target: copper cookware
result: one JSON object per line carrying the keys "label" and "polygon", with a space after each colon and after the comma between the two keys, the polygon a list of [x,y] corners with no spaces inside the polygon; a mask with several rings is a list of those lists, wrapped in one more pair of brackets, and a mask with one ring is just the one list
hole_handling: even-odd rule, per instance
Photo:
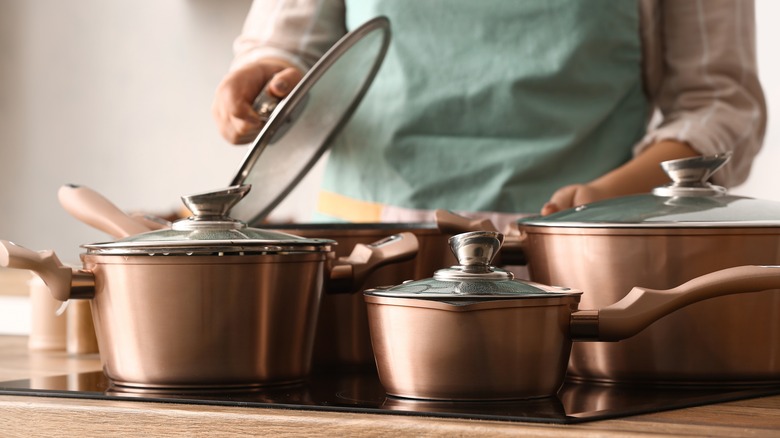
{"label": "copper cookware", "polygon": [[[372,340],[380,380],[389,395],[419,399],[458,400],[495,400],[553,396],[561,386],[566,372],[572,341],[617,341],[634,335],[662,316],[695,302],[728,294],[758,291],[780,287],[780,266],[744,266],[711,273],[669,290],[657,290],[635,287],[621,301],[599,310],[578,310],[578,301],[589,293],[561,287],[552,287],[513,279],[510,273],[488,265],[500,245],[501,234],[493,232],[474,232],[452,237],[451,243],[461,265],[437,271],[434,278],[365,291]],[[672,344],[677,340],[669,337],[662,346]]]}
{"label": "copper cookware", "polygon": [[243,387],[301,381],[308,374],[320,300],[324,288],[331,292],[350,291],[356,288],[371,271],[386,263],[408,259],[416,251],[416,238],[410,234],[398,235],[370,245],[357,246],[349,257],[336,261],[332,249],[336,242],[326,239],[310,239],[279,232],[251,228],[227,216],[228,210],[246,193],[247,187],[235,187],[222,191],[182,198],[195,215],[173,224],[172,228],[135,235],[118,241],[84,245],[83,269],[77,270],[62,266],[52,251],[33,252],[6,241],[0,241],[0,266],[35,270],[58,300],[90,299],[104,371],[115,385],[149,388]]}
{"label": "copper cookware", "polygon": [[[661,289],[672,287],[712,271],[741,265],[780,264],[780,204],[726,194],[724,189],[707,184],[706,180],[728,157],[718,156],[673,161],[663,165],[674,182],[649,194],[598,202],[544,217],[521,220],[517,225],[518,236],[513,237],[514,250],[520,249],[527,260],[531,280],[547,284],[562,284],[588,291],[582,298],[582,306],[598,308],[620,300],[634,284]],[[772,290],[746,295],[722,297],[695,304],[663,318],[638,335],[619,343],[580,343],[573,347],[568,376],[582,380],[655,384],[722,385],[748,385],[780,382],[780,291]]]}

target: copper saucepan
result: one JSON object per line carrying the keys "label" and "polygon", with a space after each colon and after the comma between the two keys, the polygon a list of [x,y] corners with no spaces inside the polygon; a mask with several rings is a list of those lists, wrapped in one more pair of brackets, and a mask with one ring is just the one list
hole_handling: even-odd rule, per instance
{"label": "copper saucepan", "polygon": [[104,371],[115,385],[148,388],[241,387],[301,381],[309,373],[314,335],[323,287],[330,292],[354,291],[373,270],[385,264],[414,257],[417,239],[411,234],[398,235],[370,245],[357,245],[349,257],[336,260],[332,248],[336,242],[326,239],[309,239],[278,232],[251,228],[228,217],[226,212],[246,193],[247,187],[234,187],[224,191],[189,196],[182,198],[195,215],[173,224],[172,228],[138,234],[118,241],[84,245],[83,269],[76,270],[63,266],[52,251],[33,252],[7,241],[0,241],[0,266],[34,270],[42,277],[57,300],[90,299]]}
{"label": "copper saucepan", "polygon": [[[455,236],[450,241],[462,265],[437,271],[434,278],[365,291],[371,334],[380,380],[389,395],[420,399],[461,400],[495,400],[553,396],[562,386],[573,341],[617,341],[633,336],[663,316],[692,303],[724,295],[780,288],[780,266],[743,266],[710,273],[666,291],[635,287],[620,301],[599,310],[577,310],[582,291],[515,280],[509,272],[490,266],[490,262],[504,236],[494,232],[475,232]],[[677,339],[669,337],[659,348],[676,343]]]}

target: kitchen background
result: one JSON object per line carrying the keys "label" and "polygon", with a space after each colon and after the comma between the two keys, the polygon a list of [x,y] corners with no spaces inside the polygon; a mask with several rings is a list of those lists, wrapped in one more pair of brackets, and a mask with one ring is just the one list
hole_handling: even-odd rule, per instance
{"label": "kitchen background", "polygon": [[[57,203],[57,188],[68,183],[86,185],[103,194],[125,210],[164,214],[180,209],[179,195],[222,188],[230,182],[247,149],[230,145],[219,135],[209,113],[214,90],[230,63],[232,41],[238,33],[252,0],[0,0],[0,217],[0,237],[34,249],[53,249],[65,263],[78,263],[79,244],[107,240],[107,236],[71,218]],[[775,55],[773,44],[778,32],[773,18],[780,15],[780,1],[756,0],[759,67],[771,114],[780,98],[780,62]],[[780,179],[775,168],[780,161],[780,123],[771,117],[766,140],[748,181],[731,193],[780,201]],[[315,200],[321,164],[272,215],[273,220],[306,220]],[[0,333],[26,333],[29,329],[29,302],[25,296],[0,296]]]}

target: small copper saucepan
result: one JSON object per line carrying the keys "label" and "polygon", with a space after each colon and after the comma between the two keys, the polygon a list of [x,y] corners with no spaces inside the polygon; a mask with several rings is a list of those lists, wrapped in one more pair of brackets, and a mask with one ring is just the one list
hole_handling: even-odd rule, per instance
{"label": "small copper saucepan", "polygon": [[617,341],[634,335],[661,317],[694,302],[729,294],[760,291],[780,287],[780,266],[744,266],[726,269],[702,276],[669,290],[655,290],[636,287],[622,300],[600,310],[577,310],[582,291],[516,280],[509,272],[490,266],[493,256],[500,248],[504,236],[495,232],[473,232],[455,236],[449,241],[461,265],[437,271],[433,278],[365,291],[372,343],[381,382],[389,395],[419,399],[458,400],[493,400],[530,398],[554,395],[562,386],[573,341]]}

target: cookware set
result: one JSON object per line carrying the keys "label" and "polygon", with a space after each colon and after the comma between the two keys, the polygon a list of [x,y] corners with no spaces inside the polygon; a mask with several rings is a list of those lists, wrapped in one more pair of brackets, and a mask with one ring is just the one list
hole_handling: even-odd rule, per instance
{"label": "cookware set", "polygon": [[[266,123],[227,189],[181,197],[193,215],[173,223],[128,215],[85,187],[67,186],[60,190],[60,202],[74,217],[117,238],[113,241],[85,244],[81,269],[63,266],[52,251],[34,251],[0,240],[0,266],[35,270],[57,300],[90,300],[104,372],[115,385],[139,388],[242,388],[304,381],[315,364],[335,366],[374,365],[388,394],[402,398],[430,400],[499,400],[552,396],[566,378],[623,384],[726,385],[766,385],[780,382],[780,204],[730,195],[707,181],[729,156],[700,157],[663,163],[673,182],[650,193],[593,203],[547,216],[523,218],[501,235],[489,222],[464,220],[444,211],[437,212],[437,224],[264,224],[266,217],[326,151],[363,96],[379,68],[390,41],[389,22],[380,17],[345,35],[304,77],[285,100],[260,99]],[[531,281],[515,279],[512,273],[492,264],[526,263]]]}

